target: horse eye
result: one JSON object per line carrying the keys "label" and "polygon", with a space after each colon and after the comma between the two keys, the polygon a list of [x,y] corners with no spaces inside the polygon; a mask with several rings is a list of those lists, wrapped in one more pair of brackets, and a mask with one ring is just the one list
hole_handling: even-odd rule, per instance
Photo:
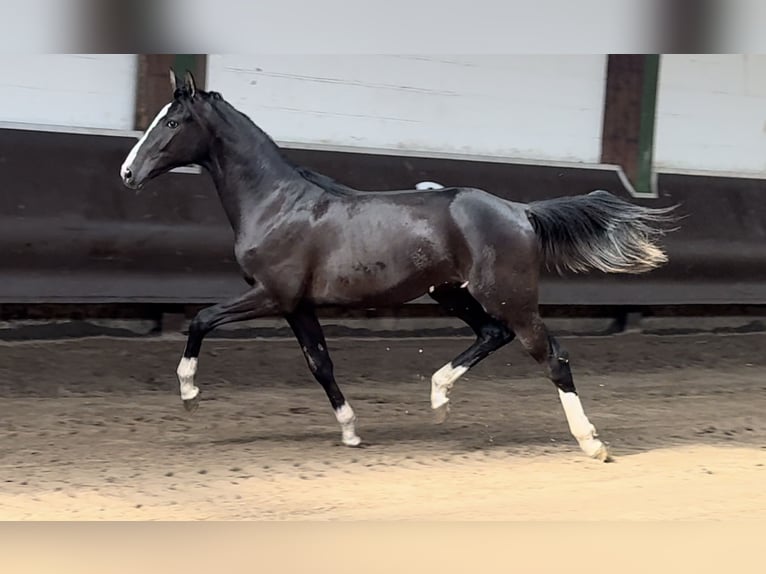
{"label": "horse eye", "polygon": [[169,120],[166,124],[167,127],[173,129],[177,127],[178,127],[178,122],[177,122],[173,120]]}

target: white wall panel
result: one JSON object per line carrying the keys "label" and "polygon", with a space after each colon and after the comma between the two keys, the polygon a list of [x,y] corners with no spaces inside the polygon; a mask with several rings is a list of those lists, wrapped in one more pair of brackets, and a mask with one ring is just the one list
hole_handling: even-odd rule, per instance
{"label": "white wall panel", "polygon": [[0,122],[8,122],[62,126],[66,127],[132,130],[134,125],[135,92],[137,56],[129,54],[92,54],[86,55],[52,54],[19,55],[3,54],[0,58]]}
{"label": "white wall panel", "polygon": [[704,170],[766,176],[766,55],[663,55],[661,59],[657,107],[655,163],[661,169]]}
{"label": "white wall panel", "polygon": [[409,151],[470,154],[544,160],[599,162],[606,66],[606,56],[488,56],[304,55],[211,55],[208,60],[208,88],[222,92],[225,98],[248,115],[277,141]]}

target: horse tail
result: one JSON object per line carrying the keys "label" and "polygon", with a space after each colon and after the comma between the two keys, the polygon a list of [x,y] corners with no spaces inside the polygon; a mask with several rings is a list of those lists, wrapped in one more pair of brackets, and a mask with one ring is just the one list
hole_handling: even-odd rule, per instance
{"label": "horse tail", "polygon": [[527,216],[537,235],[545,267],[561,274],[565,271],[582,272],[594,269],[607,273],[643,273],[658,267],[667,262],[667,255],[656,242],[659,237],[668,231],[662,225],[676,220],[671,213],[676,207],[662,208],[648,208],[627,202],[605,191],[600,190],[583,195],[533,202],[527,205]]}

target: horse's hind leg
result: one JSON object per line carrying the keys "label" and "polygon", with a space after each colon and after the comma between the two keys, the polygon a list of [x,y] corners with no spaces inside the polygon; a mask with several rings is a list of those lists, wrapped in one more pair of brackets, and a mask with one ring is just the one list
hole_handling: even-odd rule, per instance
{"label": "horse's hind leg", "polygon": [[606,446],[598,439],[596,430],[585,414],[573,381],[568,354],[549,333],[537,311],[524,314],[523,318],[516,317],[512,324],[523,346],[545,369],[547,375],[557,387],[560,399],[572,434],[577,440],[582,450],[589,456],[607,462],[611,460]]}
{"label": "horse's hind leg", "polygon": [[361,442],[355,431],[355,424],[356,418],[353,410],[346,400],[335,381],[333,365],[327,347],[321,326],[313,309],[306,305],[301,305],[298,309],[285,317],[293,331],[300,345],[309,368],[316,379],[324,389],[330,402],[342,431],[342,442],[348,446],[357,446]]}
{"label": "horse's hind leg", "polygon": [[502,322],[489,316],[482,307],[464,287],[450,285],[437,288],[429,294],[445,311],[465,322],[476,334],[476,341],[467,349],[432,375],[431,384],[431,405],[436,413],[437,422],[443,422],[448,414],[449,402],[448,394],[456,380],[477,364],[495,351],[514,339],[514,332]]}

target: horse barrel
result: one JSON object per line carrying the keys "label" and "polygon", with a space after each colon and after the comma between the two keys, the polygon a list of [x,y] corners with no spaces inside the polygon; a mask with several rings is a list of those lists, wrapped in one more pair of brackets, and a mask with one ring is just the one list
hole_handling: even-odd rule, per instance
{"label": "horse barrel", "polygon": [[[233,236],[208,176],[172,173],[151,182],[138,194],[125,188],[119,178],[119,166],[136,140],[126,137],[4,129],[0,133],[0,303],[210,303],[241,293],[246,287],[232,255]],[[652,207],[681,203],[680,229],[665,238],[670,264],[645,276],[619,276],[596,273],[558,277],[546,273],[541,284],[541,303],[551,305],[639,305],[766,304],[766,180],[659,174],[659,199],[632,200]],[[631,200],[615,170],[546,166],[326,151],[285,150],[291,159],[355,187],[372,190],[411,188],[420,181],[482,188],[508,199],[524,202],[605,189]]]}

